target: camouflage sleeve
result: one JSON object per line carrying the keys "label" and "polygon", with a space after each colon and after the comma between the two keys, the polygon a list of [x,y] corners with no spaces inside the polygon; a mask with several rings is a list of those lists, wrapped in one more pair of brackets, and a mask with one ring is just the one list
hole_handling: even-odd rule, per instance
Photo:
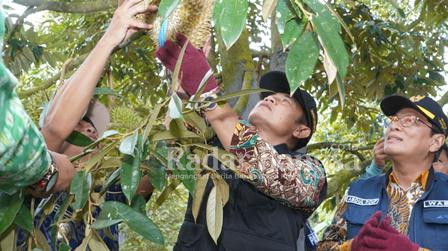
{"label": "camouflage sleeve", "polygon": [[333,251],[338,250],[344,251],[345,250],[350,250],[351,240],[347,241],[346,239],[347,233],[347,227],[345,219],[343,217],[344,212],[346,211],[347,207],[346,199],[347,193],[346,193],[343,198],[337,209],[334,217],[331,224],[325,231],[323,235],[322,241],[319,242],[317,251],[325,251],[329,250]]}
{"label": "camouflage sleeve", "polygon": [[326,180],[324,168],[320,161],[313,157],[308,155],[293,156],[286,154],[279,154],[272,145],[268,143],[259,137],[255,128],[245,121],[240,121],[236,126],[229,151],[235,154],[238,161],[236,168],[240,177],[253,184],[258,190],[271,197],[282,202],[290,207],[308,212],[312,212],[320,203],[320,195],[322,190],[326,184]]}
{"label": "camouflage sleeve", "polygon": [[43,177],[51,162],[51,158],[47,150],[45,142],[41,134],[36,126],[25,111],[23,106],[14,89],[16,85],[17,81],[7,69],[0,60],[0,192],[5,192],[9,194],[13,194],[19,189],[35,183]]}

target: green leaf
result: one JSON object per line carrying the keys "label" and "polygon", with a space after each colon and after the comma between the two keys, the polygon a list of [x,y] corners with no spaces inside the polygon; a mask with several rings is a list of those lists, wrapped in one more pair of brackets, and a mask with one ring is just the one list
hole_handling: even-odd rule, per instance
{"label": "green leaf", "polygon": [[[103,214],[103,210],[102,212],[101,210],[99,215],[95,220],[95,222],[91,225],[92,229],[101,229],[106,228],[119,223],[123,222],[124,220],[120,218],[112,219],[112,215],[106,216],[108,215]],[[105,203],[107,203],[106,201]]]}
{"label": "green leaf", "polygon": [[182,1],[178,0],[162,0],[159,5],[158,10],[158,15],[165,19],[172,13],[179,4]]}
{"label": "green leaf", "polygon": [[186,153],[182,155],[182,156],[178,162],[172,159],[169,160],[170,164],[169,165],[173,167],[172,171],[176,178],[180,180],[184,185],[190,193],[192,195],[194,195],[195,179],[195,173],[194,166],[188,165],[190,164]]}
{"label": "green leaf", "polygon": [[23,203],[23,197],[20,192],[16,193],[12,195],[8,195],[0,192],[0,234],[1,234],[8,229],[8,228],[13,222],[21,207]]}
{"label": "green leaf", "polygon": [[117,179],[120,175],[121,177],[122,169],[123,168],[118,168],[111,174],[107,180],[106,184],[103,187],[101,191],[101,192],[105,192],[114,182],[116,182]]}
{"label": "green leaf", "polygon": [[163,132],[159,132],[153,135],[151,138],[152,141],[159,141],[176,139],[187,138],[201,138],[201,137],[194,133],[189,131],[182,131],[181,130],[180,135],[178,138],[175,134],[174,136],[170,131],[161,131]]}
{"label": "green leaf", "polygon": [[304,32],[300,37],[291,49],[288,55],[285,66],[286,70],[286,74],[290,86],[291,94],[295,92],[297,88],[303,84],[312,74],[314,70],[319,54],[319,49],[313,32]]}
{"label": "green leaf", "polygon": [[173,119],[172,121],[171,119],[169,126],[169,130],[174,136],[179,138],[182,137],[182,132],[188,131],[188,130],[184,124],[183,120],[179,119]]}
{"label": "green leaf", "polygon": [[141,195],[138,195],[134,197],[131,203],[131,207],[137,211],[143,214],[146,214],[146,202],[145,198]]}
{"label": "green leaf", "polygon": [[216,18],[220,20],[216,23],[220,26],[215,26],[228,50],[236,42],[241,34],[246,24],[246,19],[248,11],[248,0],[224,0],[215,4],[219,6],[218,8],[221,9],[221,13],[217,14]]}
{"label": "green leaf", "polygon": [[125,138],[121,143],[119,149],[121,153],[134,156],[134,150],[138,140],[138,132],[137,130],[130,136]]}
{"label": "green leaf", "polygon": [[68,143],[78,146],[83,147],[85,147],[93,143],[94,141],[87,136],[80,132],[76,131],[72,131],[72,132],[68,137],[66,140]]}
{"label": "green leaf", "polygon": [[152,111],[147,123],[144,131],[142,137],[141,145],[140,148],[143,149],[143,145],[144,145],[147,139],[150,132],[151,132],[152,128],[156,122],[158,116],[162,107],[162,104],[157,104]]}
{"label": "green leaf", "polygon": [[299,20],[295,18],[286,23],[285,28],[284,34],[280,34],[280,37],[282,44],[284,50],[290,47],[293,43],[297,41],[297,40],[304,30],[307,23],[306,19]]}
{"label": "green leaf", "polygon": [[114,142],[113,142],[108,145],[100,150],[97,154],[87,161],[83,167],[83,170],[87,171],[87,172],[98,163],[105,158],[103,157],[112,150],[118,142],[116,141]]}
{"label": "green leaf", "polygon": [[182,112],[182,102],[180,98],[178,97],[177,93],[174,93],[171,98],[169,104],[168,108],[169,110],[169,114],[172,119],[176,119],[181,118],[183,117]]}
{"label": "green leaf", "polygon": [[75,195],[75,199],[73,203],[72,202],[72,206],[75,211],[83,209],[88,199],[89,195],[89,191],[91,187],[92,183],[92,178],[91,173],[87,173],[83,170],[81,170],[76,173],[71,183],[70,188],[70,193]]}
{"label": "green leaf", "polygon": [[325,49],[334,65],[337,67],[339,75],[343,80],[347,73],[347,67],[349,63],[349,57],[345,48],[344,43],[339,34],[337,30],[334,29],[334,20],[326,15],[322,15],[318,16],[313,16],[311,21],[319,37],[320,42]]}
{"label": "green leaf", "polygon": [[202,134],[204,134],[207,130],[208,127],[207,126],[204,119],[195,112],[190,112],[186,114],[185,113],[184,119],[185,117],[185,120],[188,124],[193,126]]}
{"label": "green leaf", "polygon": [[276,22],[277,28],[279,32],[282,45],[284,50],[293,44],[299,37],[302,33],[308,21],[305,17],[301,20],[291,11],[290,4],[289,0],[280,0],[277,5],[276,12]]}
{"label": "green leaf", "polygon": [[309,7],[319,16],[326,16],[324,17],[332,20],[332,22],[328,24],[331,25],[331,29],[338,32],[338,34],[341,30],[341,26],[340,26],[338,18],[332,15],[332,14],[327,6],[318,0],[303,0],[304,3]]}
{"label": "green leaf", "polygon": [[60,243],[59,247],[59,251],[69,251],[70,249],[70,248],[66,243],[62,242],[63,243]]}
{"label": "green leaf", "polygon": [[134,158],[130,155],[125,155],[123,160],[122,167],[121,181],[121,185],[123,192],[128,200],[128,201],[132,201],[139,184],[141,178],[140,163],[141,163],[140,156],[137,154]]}
{"label": "green leaf", "polygon": [[215,102],[219,102],[224,101],[242,96],[258,93],[263,92],[270,92],[269,90],[260,88],[255,88],[257,89],[247,89],[232,93],[218,97],[215,101]]}
{"label": "green leaf", "polygon": [[218,30],[219,30],[221,18],[223,8],[223,4],[224,0],[216,0],[214,1],[213,16],[213,21],[215,25],[214,24],[215,29],[219,32]]}
{"label": "green leaf", "polygon": [[171,183],[167,186],[165,188],[161,193],[153,205],[153,209],[154,211],[158,209],[163,203],[176,189],[181,182],[181,181],[177,179],[173,179]]}
{"label": "green leaf", "polygon": [[33,219],[30,211],[28,207],[24,204],[23,204],[14,220],[14,223],[30,233],[32,232],[33,224]]}
{"label": "green leaf", "polygon": [[149,170],[148,174],[152,185],[153,185],[155,189],[160,190],[162,190],[165,185],[166,181],[166,171],[162,163],[159,161],[153,156],[147,162],[148,167],[149,165]]}
{"label": "green leaf", "polygon": [[285,30],[285,25],[290,19],[294,18],[294,16],[291,12],[289,6],[290,3],[289,0],[279,0],[276,9],[276,13],[275,20],[277,27],[278,33],[283,34]]}
{"label": "green leaf", "polygon": [[196,221],[197,221],[197,217],[199,213],[200,208],[205,190],[207,184],[210,176],[210,173],[205,173],[207,174],[202,175],[197,179],[196,183],[195,192],[193,198],[192,209],[192,213],[195,220]]}
{"label": "green leaf", "polygon": [[96,88],[95,88],[93,96],[94,95],[112,95],[119,96],[119,94],[114,90],[108,87],[98,87]]}
{"label": "green leaf", "polygon": [[140,213],[136,210],[122,203],[114,201],[108,201],[102,204],[100,214],[97,219],[92,226],[93,229],[98,229],[106,227],[112,225],[111,222],[116,222],[113,224],[123,221],[134,231],[142,236],[146,239],[158,244],[164,245],[164,240],[163,236],[161,232],[155,224],[147,216]]}

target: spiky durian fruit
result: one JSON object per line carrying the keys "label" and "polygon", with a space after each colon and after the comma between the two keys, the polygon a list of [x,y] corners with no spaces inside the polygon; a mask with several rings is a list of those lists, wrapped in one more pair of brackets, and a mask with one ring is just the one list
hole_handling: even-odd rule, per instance
{"label": "spiky durian fruit", "polygon": [[112,129],[121,129],[130,130],[135,128],[141,124],[142,118],[132,109],[123,106],[119,106],[112,109],[111,112],[112,123],[111,124]]}
{"label": "spiky durian fruit", "polygon": [[[209,39],[211,22],[213,7],[213,0],[183,0],[168,18],[168,27],[166,37],[166,39],[174,39],[177,32],[184,34],[194,46],[198,48],[204,46],[205,42]],[[152,31],[152,37],[154,42],[158,45],[158,38],[162,22],[161,18],[158,16],[154,22],[154,27]]]}

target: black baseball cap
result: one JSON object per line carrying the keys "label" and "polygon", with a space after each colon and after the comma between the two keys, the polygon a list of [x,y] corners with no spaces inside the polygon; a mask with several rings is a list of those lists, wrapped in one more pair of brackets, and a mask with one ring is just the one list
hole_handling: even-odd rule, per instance
{"label": "black baseball cap", "polygon": [[[299,88],[298,88],[292,96],[301,105],[307,120],[307,126],[311,129],[311,133],[309,137],[304,139],[300,139],[295,149],[301,148],[307,145],[312,135],[316,130],[318,118],[317,115],[317,106],[315,101],[313,97],[307,92]],[[280,71],[270,71],[263,75],[260,80],[259,84],[260,88],[267,89],[273,92],[262,92],[260,96],[263,99],[268,96],[274,93],[285,93],[289,95],[291,93],[288,80],[285,73]]]}
{"label": "black baseball cap", "polygon": [[448,119],[444,113],[442,108],[436,101],[431,98],[427,96],[416,96],[409,98],[403,96],[397,95],[393,95],[383,99],[380,105],[381,109],[386,116],[391,116],[396,114],[400,110],[404,108],[410,108],[415,110],[424,115],[433,126],[433,130],[446,136],[448,135],[448,127],[447,129]]}

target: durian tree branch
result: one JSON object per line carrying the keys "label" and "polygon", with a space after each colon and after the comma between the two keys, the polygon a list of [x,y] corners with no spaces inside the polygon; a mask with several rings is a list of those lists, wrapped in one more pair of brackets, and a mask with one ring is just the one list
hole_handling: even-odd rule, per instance
{"label": "durian tree branch", "polygon": [[58,12],[69,13],[91,13],[95,12],[108,10],[117,7],[117,0],[107,0],[85,1],[63,2],[57,1],[35,0],[13,0],[14,3],[30,7],[35,7],[41,10],[46,10]]}
{"label": "durian tree branch", "polygon": [[47,89],[56,83],[61,77],[64,71],[66,71],[64,72],[70,71],[79,66],[84,60],[87,56],[89,54],[85,54],[80,56],[71,61],[66,67],[51,77],[49,79],[45,80],[43,84],[26,90],[20,91],[18,92],[18,96],[21,98],[26,98],[31,96],[36,93]]}
{"label": "durian tree branch", "polygon": [[438,103],[442,106],[443,106],[448,103],[448,90],[447,93],[446,91],[444,95],[443,93],[443,95],[438,101]]}
{"label": "durian tree branch", "polygon": [[251,54],[253,58],[269,58],[271,57],[271,53],[267,51],[261,51],[251,50]]}
{"label": "durian tree branch", "polygon": [[[229,93],[251,88],[255,68],[249,46],[249,33],[247,29],[244,29],[241,35],[235,44],[231,48],[227,50],[222,41],[219,38],[219,49],[221,57],[222,73],[222,77],[225,91]],[[239,115],[246,107],[250,96],[242,96],[232,106]]]}
{"label": "durian tree branch", "polygon": [[366,146],[354,147],[353,147],[352,143],[327,142],[318,142],[320,143],[309,144],[306,148],[310,151],[324,149],[332,149],[344,151],[351,153],[358,157],[362,162],[366,161],[366,159],[365,155],[361,153],[361,151],[372,150],[373,150],[374,144],[374,143],[367,144]]}
{"label": "durian tree branch", "polygon": [[[52,86],[53,85],[60,79],[63,72],[68,72],[79,66],[84,60],[87,57],[88,53],[86,53],[74,59],[63,69],[51,77],[49,79],[45,80],[43,84],[39,86],[25,90],[19,91],[17,95],[21,98],[26,98],[40,91],[45,90]],[[147,32],[137,32],[132,36],[126,44],[128,44],[138,39],[143,36]],[[112,54],[116,52],[122,48],[126,46],[124,45],[125,46],[117,47],[113,50]]]}
{"label": "durian tree branch", "polygon": [[326,142],[321,142],[310,144],[307,146],[308,150],[316,150],[330,148],[343,150],[348,151],[362,151],[369,150],[373,149],[373,147],[375,143],[370,143],[364,146],[356,147],[353,146],[353,143],[349,142],[332,142],[328,141]]}

